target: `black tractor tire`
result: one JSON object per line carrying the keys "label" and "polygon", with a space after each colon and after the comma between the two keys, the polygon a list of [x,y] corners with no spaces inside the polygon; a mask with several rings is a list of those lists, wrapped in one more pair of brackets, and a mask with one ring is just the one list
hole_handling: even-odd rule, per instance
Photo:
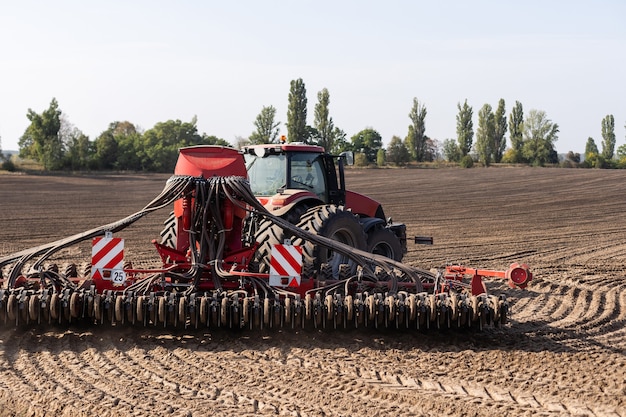
{"label": "black tractor tire", "polygon": [[162,244],[171,248],[177,248],[177,236],[178,220],[173,211],[172,211],[164,222],[164,227],[160,234],[161,238],[161,244]]}
{"label": "black tractor tire", "polygon": [[[310,233],[327,237],[360,250],[366,250],[366,236],[357,218],[353,213],[335,205],[326,205],[309,209],[302,217],[297,226]],[[330,249],[296,237],[291,243],[302,246],[303,250],[303,274],[308,277],[312,277],[322,264],[326,263],[332,266],[333,276],[338,277],[341,264],[348,264],[353,273],[356,269],[356,264],[345,255],[334,252]]]}
{"label": "black tractor tire", "polygon": [[380,227],[369,232],[367,238],[367,251],[377,255],[381,255],[399,262],[401,261],[404,255],[400,241],[396,235],[390,230],[386,228]]}
{"label": "black tractor tire", "polygon": [[259,244],[258,248],[251,263],[251,268],[255,271],[262,273],[269,273],[270,268],[271,250],[273,245],[284,243],[285,235],[283,229],[268,219],[263,218],[259,223],[256,230],[255,237],[256,242]]}

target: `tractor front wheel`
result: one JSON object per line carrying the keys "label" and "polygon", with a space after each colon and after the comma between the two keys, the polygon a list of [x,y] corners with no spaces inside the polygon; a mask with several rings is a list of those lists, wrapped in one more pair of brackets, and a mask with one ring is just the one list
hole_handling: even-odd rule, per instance
{"label": "tractor front wheel", "polygon": [[401,261],[404,255],[400,241],[396,235],[390,230],[386,228],[377,228],[368,233],[367,241],[367,251],[377,255],[381,255],[399,262]]}

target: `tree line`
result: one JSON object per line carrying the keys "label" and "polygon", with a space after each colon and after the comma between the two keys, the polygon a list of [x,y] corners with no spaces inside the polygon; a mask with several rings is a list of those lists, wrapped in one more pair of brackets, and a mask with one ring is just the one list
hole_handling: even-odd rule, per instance
{"label": "tree line", "polygon": [[[478,113],[478,124],[474,132],[473,109],[466,101],[457,103],[456,139],[446,139],[441,142],[426,135],[427,106],[415,97],[408,115],[409,121],[405,138],[393,136],[385,149],[381,135],[373,128],[368,127],[348,138],[345,132],[336,126],[329,110],[330,95],[326,87],[318,92],[314,112],[313,126],[307,124],[307,93],[304,81],[300,78],[290,82],[286,128],[288,141],[319,145],[334,154],[349,150],[354,151],[356,165],[404,165],[414,162],[430,162],[444,159],[468,168],[476,163],[488,166],[494,163],[511,163],[537,165],[553,164],[605,168],[626,167],[626,144],[615,150],[614,116],[609,114],[601,122],[601,152],[591,137],[587,140],[584,159],[579,154],[569,151],[564,162],[559,160],[554,144],[558,139],[559,126],[549,119],[544,111],[531,109],[525,117],[522,104],[517,100],[507,118],[505,100],[500,98],[495,112],[490,104],[483,104]],[[30,123],[19,141],[19,157],[32,159],[42,165],[45,170],[122,170],[160,172],[172,172],[178,157],[178,148],[195,145],[212,145],[233,146],[226,140],[198,132],[196,116],[189,122],[170,120],[158,123],[152,128],[145,131],[128,121],[114,121],[93,141],[69,122],[59,107],[57,100],[53,98],[48,108],[40,114],[28,108],[27,117]],[[276,108],[271,105],[262,107],[254,122],[255,130],[246,138],[237,137],[234,148],[248,144],[279,143],[281,122],[276,120]],[[0,156],[5,170],[14,168],[12,161],[2,155],[0,145]],[[507,130],[510,144],[507,148]]]}
{"label": "tree line", "polygon": [[53,98],[49,107],[40,114],[29,108],[27,116],[31,123],[19,140],[19,157],[32,159],[41,164],[45,170],[121,170],[163,172],[171,172],[176,162],[180,147],[202,144],[229,146],[228,142],[213,136],[198,133],[196,117],[189,122],[174,120],[158,123],[151,129],[144,131],[128,121],[112,122],[93,142],[81,131],[70,123],[60,109],[57,100]]}
{"label": "tree line", "polygon": [[[426,125],[427,107],[415,97],[408,116],[410,121],[405,138],[393,136],[385,149],[381,136],[374,128],[367,128],[357,133],[347,140],[345,132],[334,125],[333,119],[329,115],[329,91],[325,88],[318,93],[318,102],[315,106],[315,117],[313,126],[306,125],[307,111],[306,87],[301,79],[291,81],[286,128],[288,140],[320,145],[333,154],[349,149],[356,152],[356,162],[362,165],[375,164],[380,166],[388,164],[405,165],[411,162],[430,162],[441,159],[460,164],[466,167],[478,162],[486,166],[496,163],[510,163],[536,165],[559,164],[566,166],[599,167],[603,168],[626,167],[626,144],[619,147],[616,154],[619,160],[614,160],[615,139],[613,115],[607,115],[602,121],[602,152],[598,151],[592,138],[588,140],[583,162],[580,155],[570,151],[564,161],[560,161],[554,144],[558,140],[559,126],[548,118],[544,110],[531,109],[525,117],[522,103],[517,100],[507,118],[505,99],[500,99],[495,112],[490,104],[484,104],[478,113],[478,125],[475,132],[473,122],[473,108],[466,102],[457,104],[456,128],[457,138],[440,142],[426,135]],[[256,130],[248,137],[251,143],[274,143],[278,141],[280,122],[275,122],[276,110],[273,106],[264,106],[255,122]],[[511,147],[507,147],[507,130]]]}

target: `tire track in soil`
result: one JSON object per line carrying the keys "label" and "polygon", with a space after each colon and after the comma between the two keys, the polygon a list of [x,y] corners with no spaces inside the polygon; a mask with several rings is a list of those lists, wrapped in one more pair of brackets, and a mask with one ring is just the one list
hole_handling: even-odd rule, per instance
{"label": "tire track in soil", "polygon": [[[208,359],[203,368],[218,368],[228,387],[237,397],[241,398],[240,389],[245,388],[246,393],[245,402],[257,404],[261,412],[266,408],[275,409],[278,414],[315,415],[322,413],[329,415],[343,415],[375,409],[381,415],[393,415],[400,412],[398,403],[402,403],[402,414],[409,413],[415,415],[421,414],[408,402],[398,402],[396,398],[383,398],[377,395],[355,390],[362,388],[351,378],[347,380],[337,370],[319,366],[319,363],[307,366],[304,371],[300,365],[293,366],[293,358],[289,357],[272,358],[265,355],[250,354],[245,349],[234,359],[229,359],[238,365],[233,367],[223,365],[228,360],[222,360],[218,363]],[[207,359],[214,355],[203,355],[198,352],[190,356],[188,351],[173,351],[183,367],[188,367],[197,362],[197,356]],[[360,399],[358,407],[346,406],[355,395]],[[305,384],[307,380],[314,381],[313,384]],[[335,394],[331,397],[327,396],[328,391]],[[303,382],[294,386],[293,381]],[[324,405],[325,411],[320,406],[320,402]]]}
{"label": "tire track in soil", "polygon": [[[624,378],[626,343],[624,337],[626,286],[623,279],[615,278],[606,280],[599,279],[582,282],[567,278],[563,282],[542,280],[535,283],[529,291],[534,295],[513,303],[511,308],[515,322],[511,331],[518,334],[529,334],[540,335],[559,345],[559,349],[565,352],[573,351],[577,357],[586,352],[580,360],[587,363],[591,368],[601,370],[609,364],[609,369],[620,369],[617,380],[613,379],[607,386],[604,372],[581,372],[581,374],[591,374],[586,379],[594,380],[591,384],[583,381],[579,385],[594,388],[584,390],[577,395],[584,408],[588,408],[598,415],[624,415],[626,411],[624,400],[618,401],[614,407],[598,405],[606,403],[601,398],[607,395],[614,395],[618,398],[626,393],[623,388]],[[536,321],[544,317],[545,326]],[[571,382],[581,378],[575,375]],[[568,410],[575,414],[582,411]],[[574,403],[568,400],[568,405]]]}
{"label": "tire track in soil", "polygon": [[[136,411],[141,415],[153,413],[159,414],[187,415],[187,411],[184,406],[185,401],[202,405],[203,398],[209,398],[215,394],[210,386],[202,388],[196,387],[193,381],[185,381],[180,373],[186,370],[172,369],[170,365],[163,365],[155,358],[162,355],[167,357],[171,355],[166,352],[162,352],[160,346],[147,351],[128,344],[126,333],[115,332],[116,341],[113,346],[113,340],[107,340],[108,348],[95,354],[94,361],[109,374],[115,374],[113,382],[120,378],[132,381],[143,381],[137,387],[132,397],[124,401],[132,406],[141,396],[149,399],[146,405],[146,411],[140,410]],[[98,344],[94,340],[89,342],[92,346],[92,350],[96,349]]]}

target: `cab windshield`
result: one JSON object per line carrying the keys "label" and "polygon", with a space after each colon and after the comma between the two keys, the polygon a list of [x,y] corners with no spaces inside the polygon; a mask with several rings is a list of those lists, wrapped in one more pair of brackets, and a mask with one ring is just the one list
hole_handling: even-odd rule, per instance
{"label": "cab windshield", "polygon": [[325,176],[322,161],[319,157],[319,153],[299,152],[284,154],[273,154],[263,157],[248,153],[244,154],[251,190],[255,196],[270,196],[276,194],[279,189],[300,189],[315,193],[322,201],[327,201]]}
{"label": "cab windshield", "polygon": [[250,154],[244,154],[245,158],[246,166],[250,183],[250,188],[255,196],[270,196],[276,194],[277,190],[286,186],[286,155],[279,154],[266,157],[262,157]]}

